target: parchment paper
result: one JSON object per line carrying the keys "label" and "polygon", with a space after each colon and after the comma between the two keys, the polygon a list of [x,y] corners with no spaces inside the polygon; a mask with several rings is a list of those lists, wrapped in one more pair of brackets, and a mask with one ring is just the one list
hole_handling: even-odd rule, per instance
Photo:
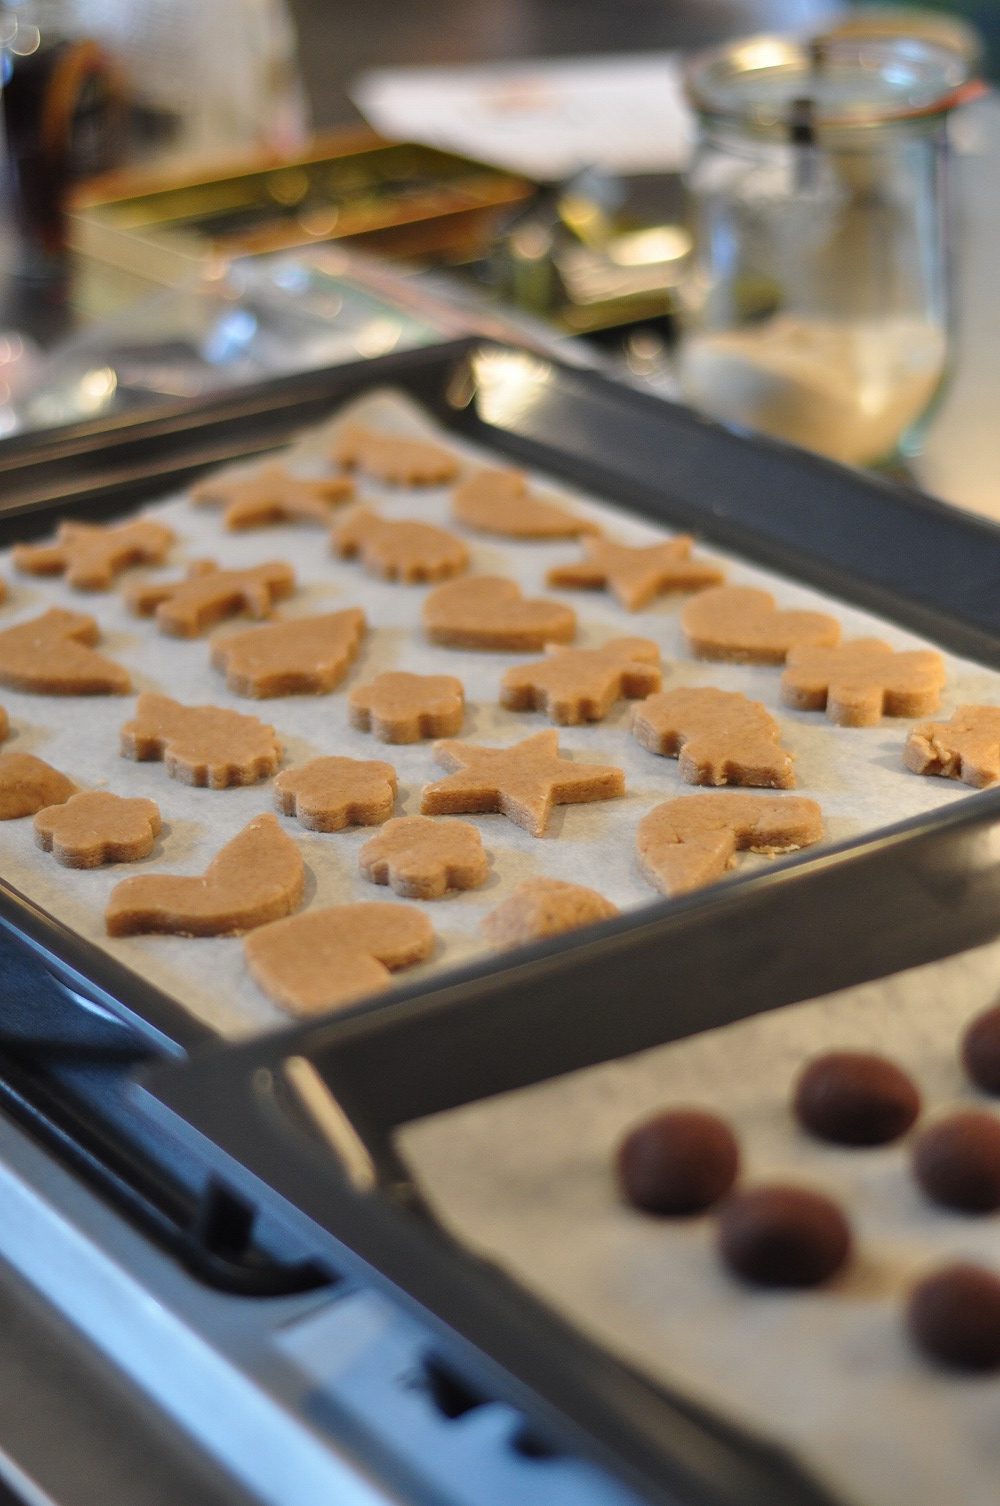
{"label": "parchment paper", "polygon": [[[443,775],[429,743],[392,747],[348,727],[346,691],[388,668],[455,674],[464,682],[469,706],[463,737],[486,744],[509,744],[551,725],[541,713],[512,713],[497,706],[500,676],[523,657],[439,649],[424,642],[419,613],[427,588],[384,583],[330,554],[324,529],[292,524],[228,534],[215,509],[196,508],[178,494],[145,511],[168,522],[180,536],[169,566],[146,574],[174,578],[187,560],[206,557],[234,567],[283,558],[296,569],[301,588],[280,610],[286,617],[362,605],[371,624],[360,657],[335,693],[257,701],[232,695],[210,663],[210,639],[174,640],[126,611],[120,593],[80,593],[53,579],[18,576],[0,554],[0,572],[12,587],[0,623],[9,626],[56,604],[93,614],[105,634],[100,648],[132,670],[137,688],[159,690],[187,703],[225,705],[275,723],[291,764],[322,753],[390,760],[400,772],[399,814],[418,812],[421,786]],[[195,1015],[226,1036],[246,1035],[279,1024],[285,1017],[262,996],[245,969],[240,938],[105,937],[103,914],[109,892],[123,876],[139,872],[200,873],[222,845],[272,802],[268,784],[218,791],[190,788],[168,777],[161,762],[134,763],[118,756],[119,729],[134,713],[133,697],[57,698],[0,691],[14,730],[5,750],[34,752],[84,786],[157,799],[166,825],[152,855],[142,863],[81,872],[62,868],[34,846],[31,820],[0,822],[0,873],[23,892],[178,999]],[[575,541],[524,544],[468,533],[474,570],[514,576],[528,592],[558,596],[578,610],[580,645],[596,645],[617,634],[649,635],[663,646],[666,685],[703,684],[742,690],[775,711],[797,759],[798,792],[821,800],[831,843],[968,795],[956,782],[916,776],[903,769],[900,754],[909,723],[892,719],[876,729],[836,729],[823,716],[779,709],[778,669],[693,662],[684,651],[677,619],[683,597],[663,597],[644,613],[627,614],[605,593],[548,591],[543,582],[549,565],[579,555]],[[487,885],[428,905],[439,940],[428,972],[469,960],[484,951],[480,921],[524,878],[538,873],[591,884],[624,910],[657,899],[634,862],[634,831],[643,814],[661,800],[692,790],[678,776],[676,761],[643,751],[628,734],[629,706],[621,702],[603,724],[562,730],[561,746],[570,756],[624,767],[628,794],[617,801],[557,808],[545,839],[535,839],[500,815],[472,816],[492,857]],[[359,878],[356,853],[372,829],[312,835],[290,820],[286,828],[300,841],[308,870],[307,903],[314,905],[360,900],[394,900],[392,891]],[[729,560],[731,581],[772,588],[782,606],[819,606],[837,613],[847,636],[874,632],[903,648],[921,640],[768,572]],[[362,479],[360,495],[391,517],[415,517],[450,526],[449,489],[391,490]],[[614,499],[585,499],[539,476],[535,483],[570,500],[624,542],[653,541],[665,532],[615,510]],[[381,391],[352,406],[351,415],[409,433],[433,432],[431,421],[400,394]],[[1000,699],[1000,675],[952,658],[941,716],[960,703]],[[294,446],[288,462],[304,474],[322,474],[335,419]],[[447,436],[444,441],[469,458],[496,462],[496,457]],[[768,859],[745,857],[741,866],[763,865]]]}
{"label": "parchment paper", "polygon": [[[953,958],[405,1126],[399,1137],[402,1151],[439,1214],[460,1238],[495,1260],[599,1343],[654,1377],[679,1386],[731,1417],[790,1446],[802,1461],[856,1506],[995,1506],[1000,1496],[1000,1377],[960,1378],[937,1370],[912,1350],[903,1323],[904,1292],[924,1271],[956,1258],[1000,1268],[998,1218],[960,1216],[932,1206],[920,1194],[909,1171],[909,1143],[860,1151],[821,1145],[797,1129],[788,1110],[789,1091],[804,1061],[828,1048],[883,1051],[911,1072],[922,1089],[928,1117],[958,1106],[987,1106],[964,1080],[955,1050],[964,1022],[995,1000],[1000,984],[1000,942]],[[752,1290],[726,1275],[714,1250],[714,1218],[656,1220],[628,1209],[618,1199],[610,1169],[615,1147],[628,1128],[656,1108],[679,1103],[704,1105],[723,1114],[741,1137],[745,1181],[791,1180],[829,1192],[848,1213],[858,1242],[856,1260],[836,1282],[814,1292],[768,1293]]]}

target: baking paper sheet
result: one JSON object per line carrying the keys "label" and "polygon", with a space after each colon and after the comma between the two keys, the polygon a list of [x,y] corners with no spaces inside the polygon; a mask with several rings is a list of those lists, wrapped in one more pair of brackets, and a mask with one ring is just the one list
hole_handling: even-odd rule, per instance
{"label": "baking paper sheet", "polygon": [[[432,1205],[456,1234],[500,1264],[590,1336],[626,1361],[784,1444],[854,1506],[995,1506],[1000,1496],[1000,1377],[962,1378],[938,1371],[911,1349],[903,1324],[904,1293],[924,1271],[954,1259],[970,1259],[1000,1270],[998,1218],[963,1216],[932,1207],[920,1194],[909,1171],[910,1144],[854,1150],[820,1144],[797,1129],[787,1107],[791,1087],[805,1060],[829,1048],[876,1050],[893,1058],[919,1082],[928,1116],[957,1107],[987,1106],[962,1075],[955,1048],[965,1021],[995,1001],[1000,984],[1000,942],[962,955],[457,1110],[403,1128],[399,1146]],[[729,1278],[715,1254],[713,1217],[670,1220],[647,1217],[622,1205],[611,1177],[611,1158],[622,1135],[649,1112],[683,1102],[721,1112],[741,1138],[745,1183],[789,1179],[828,1192],[846,1209],[855,1230],[858,1256],[838,1280],[811,1293],[760,1292]]]}
{"label": "baking paper sheet", "polygon": [[[101,649],[133,671],[136,689],[159,690],[187,703],[225,705],[274,723],[286,748],[286,766],[323,753],[390,760],[399,772],[398,814],[418,813],[421,786],[443,775],[429,743],[396,747],[349,728],[347,690],[386,669],[455,674],[465,685],[469,710],[462,736],[484,744],[510,744],[550,725],[542,713],[511,713],[496,704],[503,671],[526,657],[442,649],[427,644],[419,628],[425,588],[380,582],[355,562],[334,559],[322,529],[291,524],[229,534],[215,509],[195,508],[180,494],[144,511],[169,523],[180,537],[168,567],[144,573],[173,579],[188,560],[208,557],[233,568],[279,558],[294,565],[301,589],[280,608],[285,617],[362,605],[371,625],[358,660],[335,693],[257,701],[232,695],[210,661],[210,639],[173,639],[126,611],[120,593],[79,593],[60,581],[17,575],[0,554],[0,573],[12,588],[0,616],[4,628],[56,604],[95,615],[104,633]],[[81,872],[63,868],[35,847],[30,819],[0,823],[0,873],[24,893],[179,1000],[197,1017],[228,1037],[276,1026],[286,1018],[258,990],[246,970],[240,938],[197,939],[155,936],[108,939],[102,921],[107,896],[121,877],[140,872],[201,873],[221,846],[272,803],[268,783],[220,791],[192,788],[168,777],[161,762],[135,763],[118,756],[119,729],[134,713],[133,697],[45,697],[0,690],[14,730],[5,750],[36,753],[85,787],[155,798],[166,822],[153,854],[142,863]],[[909,723],[892,719],[873,729],[834,728],[821,714],[789,712],[778,707],[778,669],[695,662],[684,651],[677,618],[684,597],[662,597],[643,613],[627,614],[604,592],[555,592],[543,584],[550,565],[580,555],[574,540],[524,544],[468,532],[474,570],[516,577],[526,591],[559,597],[577,610],[583,647],[621,634],[650,636],[662,645],[665,687],[703,684],[744,691],[777,712],[786,743],[797,753],[797,792],[821,800],[831,843],[965,797],[967,786],[906,772],[900,756]],[[500,815],[474,816],[492,860],[486,886],[427,906],[439,939],[430,963],[403,975],[407,981],[483,954],[482,919],[525,877],[540,874],[591,884],[625,910],[660,898],[640,875],[634,856],[634,828],[652,805],[692,789],[679,779],[676,762],[642,750],[627,732],[631,706],[620,702],[600,725],[561,729],[561,749],[580,760],[621,765],[628,792],[622,800],[556,808],[546,838],[536,839]],[[372,828],[317,835],[288,820],[285,827],[301,844],[308,871],[306,901],[310,905],[395,898],[392,891],[360,879],[356,857]],[[730,561],[731,582],[767,586],[784,606],[818,606],[837,613],[847,636],[873,632],[904,648],[922,640],[761,569]],[[449,489],[390,490],[362,478],[359,495],[390,517],[414,517],[450,526]],[[570,500],[624,542],[653,542],[666,532],[614,509],[614,498],[588,499],[537,476],[536,485]],[[429,420],[402,395],[382,391],[342,411],[378,426],[416,433],[435,432]],[[1000,700],[1000,674],[951,657],[941,716],[961,703]],[[287,462],[305,474],[322,474],[334,421],[297,444]],[[496,457],[447,436],[445,442],[468,458],[496,462]],[[741,868],[766,865],[766,858],[745,856]]]}

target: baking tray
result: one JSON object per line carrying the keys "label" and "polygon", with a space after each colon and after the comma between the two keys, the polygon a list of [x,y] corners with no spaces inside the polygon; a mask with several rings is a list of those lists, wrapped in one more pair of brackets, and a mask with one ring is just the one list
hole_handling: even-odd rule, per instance
{"label": "baking tray", "polygon": [[[1000,528],[920,496],[772,442],[748,440],[673,404],[635,392],[600,375],[514,348],[468,340],[268,382],[212,401],[180,404],[153,417],[74,427],[63,440],[19,447],[0,471],[0,545],[51,531],[55,516],[125,513],[212,466],[264,452],[331,413],[338,403],[370,389],[393,386],[419,401],[446,430],[480,442],[492,451],[567,479],[656,521],[693,528],[707,539],[926,634],[948,649],[1000,667]],[[65,928],[0,880],[0,929],[25,941],[42,964],[79,998],[143,1037],[152,1050],[188,1052],[212,1038],[176,1001]],[[686,913],[711,917],[732,903],[729,886],[679,904],[659,901],[612,924],[607,941],[614,956],[668,945]],[[989,934],[994,912],[978,902],[935,918],[933,891],[913,893],[914,948],[935,938],[940,951],[967,946]],[[932,852],[944,854],[950,818],[938,811],[916,821],[914,829]],[[454,974],[467,980],[518,977],[522,962],[505,956]],[[882,893],[856,913],[897,930],[902,903]],[[795,875],[791,895],[810,874],[824,872],[833,855],[826,850],[775,870]],[[1000,793],[960,801],[962,813],[988,832]],[[44,1044],[50,1023],[41,1011],[16,1030]],[[858,843],[843,860],[861,872],[879,841]],[[906,963],[906,937],[883,965],[880,954],[865,965],[886,970]],[[558,944],[557,957],[570,957],[581,944],[573,937]],[[773,893],[757,879],[746,895]],[[843,903],[860,888],[846,884]]]}
{"label": "baking tray", "polygon": [[[817,1503],[825,1498],[787,1459],[624,1369],[448,1238],[430,1219],[393,1141],[395,1127],[422,1115],[973,946],[1000,931],[1000,792],[986,792],[871,837],[673,902],[659,902],[589,932],[464,969],[248,1047],[222,1051],[175,1001],[79,938],[0,882],[0,926],[106,1031],[119,1026],[146,1056],[193,1054],[189,1066],[142,1099],[241,1202],[267,1199],[308,1238],[325,1229],[334,1268],[354,1260],[429,1313],[464,1368],[542,1418],[553,1432],[613,1463],[658,1501]],[[447,429],[610,498],[656,521],[693,528],[708,539],[933,637],[942,647],[1000,666],[1000,529],[935,502],[774,443],[750,440],[602,377],[512,348],[465,341],[281,380],[105,429],[79,425],[58,444],[24,445],[1,468],[0,544],[50,530],[54,515],[126,512],[210,466],[266,451],[369,387],[393,385],[420,402]],[[60,1044],[44,1008],[35,1019],[5,1024],[20,1044]],[[664,957],[670,957],[670,1008],[663,1009]],[[861,931],[849,951],[840,939],[851,922]]]}

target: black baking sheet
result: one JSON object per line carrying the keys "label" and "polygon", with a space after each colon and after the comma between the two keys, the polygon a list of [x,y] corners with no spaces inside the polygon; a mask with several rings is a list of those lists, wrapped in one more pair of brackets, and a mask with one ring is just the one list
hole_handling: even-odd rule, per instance
{"label": "black baking sheet", "polygon": [[[1000,662],[1000,529],[935,502],[772,442],[746,440],[681,408],[627,389],[602,376],[510,348],[467,341],[275,381],[204,404],[184,404],[150,419],[121,421],[107,431],[88,424],[67,432],[61,445],[23,446],[0,463],[0,544],[51,530],[54,516],[128,511],[188,480],[205,467],[262,452],[329,414],[340,402],[375,387],[396,386],[420,402],[445,428],[595,491],[657,521],[693,527],[707,538],[932,636],[943,646],[996,667]],[[102,1009],[143,1031],[156,1047],[190,1050],[208,1035],[174,999],[115,963],[0,882],[0,922],[12,937],[25,936],[38,959]],[[608,944],[626,954],[634,944],[664,945],[682,912],[712,912],[733,900],[708,892],[678,906],[659,902],[612,925]],[[584,945],[574,938],[557,943],[549,968]],[[917,823],[927,834],[943,829],[946,817],[938,812]],[[803,858],[786,871],[803,875],[828,857]],[[498,973],[495,962],[462,975],[480,980]],[[967,911],[951,941],[969,945]],[[520,977],[524,963],[504,960],[502,976]],[[33,1024],[36,1039],[44,1040],[48,1022],[42,1010]]]}

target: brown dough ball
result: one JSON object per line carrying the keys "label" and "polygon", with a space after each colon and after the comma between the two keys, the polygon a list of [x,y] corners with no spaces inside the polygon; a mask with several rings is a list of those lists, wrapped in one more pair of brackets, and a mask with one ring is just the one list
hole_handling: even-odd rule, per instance
{"label": "brown dough ball", "polygon": [[973,1019],[967,1027],[961,1042],[961,1061],[971,1081],[988,1093],[1000,1094],[1000,1003]]}
{"label": "brown dough ball", "polygon": [[836,1051],[822,1055],[807,1065],[797,1081],[793,1101],[794,1114],[804,1128],[820,1139],[849,1146],[870,1146],[888,1143],[904,1135],[920,1114],[920,1094],[910,1078],[895,1063],[874,1054],[854,1051]]}
{"label": "brown dough ball", "polygon": [[727,1124],[716,1115],[697,1109],[677,1109],[662,1112],[636,1126],[621,1143],[617,1155],[617,1173],[623,1195],[633,1206],[647,1212],[672,1215],[698,1213],[708,1208],[731,1189],[739,1170],[739,1150],[735,1136]]}
{"label": "brown dough ball", "polygon": [[1000,1368],[1000,1279],[988,1269],[969,1263],[956,1263],[937,1270],[917,1284],[911,1292],[907,1306],[907,1325],[915,1344],[929,1357],[954,1369],[981,1372]]}
{"label": "brown dough ball", "polygon": [[922,1132],[914,1147],[913,1168],[917,1182],[929,1198],[944,1207],[968,1213],[987,1213],[1000,1209],[1000,1119],[982,1111],[961,1111],[942,1119]]}
{"label": "brown dough ball", "polygon": [[722,1259],[733,1272],[753,1284],[776,1287],[806,1287],[819,1284],[834,1275],[846,1263],[852,1247],[851,1229],[841,1209],[829,1197],[798,1186],[775,1185],[757,1188],[731,1197],[719,1213],[718,1244]]}

